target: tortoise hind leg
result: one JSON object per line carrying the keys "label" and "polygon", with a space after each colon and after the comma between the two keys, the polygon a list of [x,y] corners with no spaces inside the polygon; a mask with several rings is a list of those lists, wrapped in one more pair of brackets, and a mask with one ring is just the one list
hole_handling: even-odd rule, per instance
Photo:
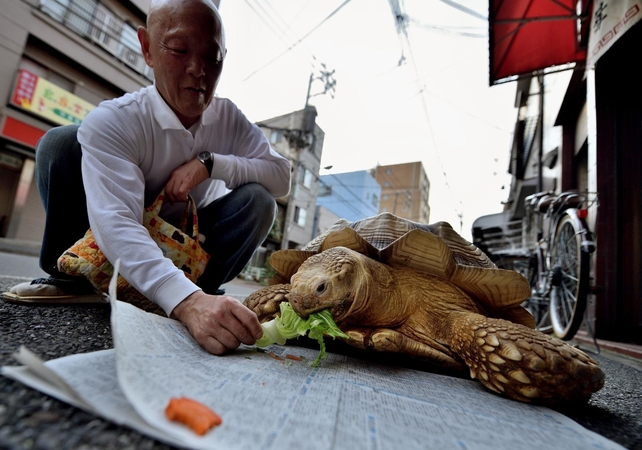
{"label": "tortoise hind leg", "polygon": [[265,322],[275,318],[280,311],[280,303],[287,300],[286,296],[290,290],[290,284],[276,284],[259,290],[252,293],[244,300],[243,304],[257,314],[260,322]]}
{"label": "tortoise hind leg", "polygon": [[593,393],[601,389],[604,383],[604,374],[596,362],[581,351],[564,342],[527,327],[504,320],[485,317],[478,314],[457,314],[452,327],[452,349],[468,364],[472,378],[477,378],[490,390],[524,402],[536,402],[550,404],[569,402],[587,401]]}

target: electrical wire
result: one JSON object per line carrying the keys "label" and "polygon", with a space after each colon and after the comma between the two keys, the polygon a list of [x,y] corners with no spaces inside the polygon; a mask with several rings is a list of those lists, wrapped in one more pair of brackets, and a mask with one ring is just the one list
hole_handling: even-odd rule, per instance
{"label": "electrical wire", "polygon": [[487,17],[463,5],[452,0],[439,0],[442,2],[458,10],[474,17],[482,20],[487,21]]}
{"label": "electrical wire", "polygon": [[301,38],[299,39],[282,52],[262,66],[251,73],[242,80],[246,81],[256,74],[258,73],[286,54],[308,37],[338,12],[352,0],[346,0],[332,12],[324,19]]}
{"label": "electrical wire", "polygon": [[[394,18],[396,24],[397,32],[400,38],[402,47],[402,56],[400,63],[405,60],[405,50],[407,49],[414,72],[417,80],[420,78],[409,37],[407,32],[408,16],[403,11],[398,0],[389,0],[389,2]],[[421,95],[421,103],[427,123],[431,141],[434,149],[434,154],[441,169],[444,178],[444,182],[452,198],[454,199],[454,193],[449,181],[446,171],[438,151],[433,129],[425,97]],[[455,208],[453,209],[460,220],[460,227],[462,222],[463,212]],[[463,203],[459,199],[458,203],[463,207]]]}
{"label": "electrical wire", "polygon": [[[424,23],[412,18],[410,18],[407,20],[416,26],[427,30],[440,32],[443,34],[453,35],[465,37],[478,38],[487,38],[488,34],[486,30],[482,33],[475,33],[468,31],[463,31],[466,29],[462,28],[457,29],[453,27],[446,27],[428,24]],[[482,28],[472,28],[473,30]]]}

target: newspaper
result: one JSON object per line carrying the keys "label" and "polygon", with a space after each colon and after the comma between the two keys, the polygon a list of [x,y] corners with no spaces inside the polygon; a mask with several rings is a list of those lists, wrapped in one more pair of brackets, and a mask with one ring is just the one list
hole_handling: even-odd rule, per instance
{"label": "newspaper", "polygon": [[[310,366],[317,355],[317,350],[295,346],[273,346],[263,351],[246,345],[226,356],[213,356],[203,350],[180,322],[144,312],[129,304],[112,299],[112,328],[115,349],[69,356],[43,363],[24,348],[17,356],[24,367],[2,367],[4,375],[113,422],[128,426],[162,442],[185,448],[238,450],[247,449],[348,449],[352,450],[417,449],[534,449],[549,448],[582,449],[588,448],[617,449],[623,448],[554,411],[502,398],[485,390],[478,382],[393,366],[380,365],[331,352],[316,369]],[[188,396],[207,405],[222,417],[223,423],[201,437],[179,423],[168,421],[163,412],[171,397]],[[302,358],[296,361],[286,358],[287,354]]]}

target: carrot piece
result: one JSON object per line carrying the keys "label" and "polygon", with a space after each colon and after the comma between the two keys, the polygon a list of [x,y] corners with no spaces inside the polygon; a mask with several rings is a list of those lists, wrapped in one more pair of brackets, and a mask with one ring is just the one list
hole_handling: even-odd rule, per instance
{"label": "carrot piece", "polygon": [[165,410],[165,415],[169,420],[176,421],[185,425],[199,435],[204,435],[209,429],[222,423],[221,417],[212,410],[203,404],[190,398],[182,397],[180,398],[171,398]]}
{"label": "carrot piece", "polygon": [[283,358],[280,357],[273,352],[271,351],[270,350],[269,355],[270,357],[277,360],[282,361],[283,361]]}
{"label": "carrot piece", "polygon": [[289,354],[286,354],[286,358],[291,360],[300,361],[303,359],[301,357]]}

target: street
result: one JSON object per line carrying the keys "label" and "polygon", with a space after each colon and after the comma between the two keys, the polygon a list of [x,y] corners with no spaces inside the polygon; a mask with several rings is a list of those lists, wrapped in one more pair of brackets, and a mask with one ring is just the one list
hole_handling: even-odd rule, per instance
{"label": "street", "polygon": [[[169,447],[127,428],[113,424],[4,377],[0,377],[0,449],[40,449],[164,449]],[[90,352],[113,347],[110,323],[110,309],[108,305],[94,306],[23,306],[0,301],[0,365],[17,365],[12,355],[20,345],[24,345],[46,360],[83,352]],[[598,356],[590,353],[591,348],[583,344],[582,349],[599,362],[606,375],[606,385],[585,405],[557,410],[587,428],[630,449],[642,449],[642,392],[638,384],[642,376],[642,362],[603,350]],[[37,265],[37,257],[0,252],[0,291],[5,291],[18,282],[44,275]],[[243,298],[259,286],[236,280],[224,286],[229,294],[237,298]],[[537,446],[526,442],[528,447]]]}

